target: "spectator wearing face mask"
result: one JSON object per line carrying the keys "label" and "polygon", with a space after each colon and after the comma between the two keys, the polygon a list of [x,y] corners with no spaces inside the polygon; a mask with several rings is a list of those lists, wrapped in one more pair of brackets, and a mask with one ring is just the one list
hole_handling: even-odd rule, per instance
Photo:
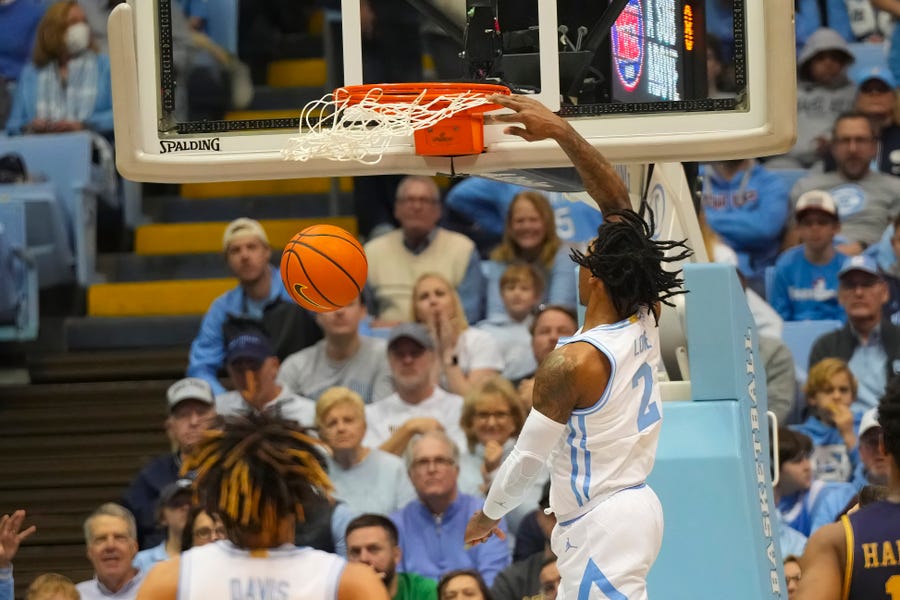
{"label": "spectator wearing face mask", "polygon": [[32,60],[21,72],[6,129],[10,135],[70,132],[88,130],[111,137],[113,129],[112,102],[109,57],[96,52],[84,10],[76,1],[70,0],[51,4],[38,25]]}

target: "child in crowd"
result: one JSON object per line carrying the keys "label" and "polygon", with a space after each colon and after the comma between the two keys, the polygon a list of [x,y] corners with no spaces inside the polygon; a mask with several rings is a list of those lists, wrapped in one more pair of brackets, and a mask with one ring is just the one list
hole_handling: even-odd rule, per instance
{"label": "child in crowd", "polygon": [[813,450],[813,442],[808,436],[785,427],[780,427],[779,434],[778,460],[780,477],[774,489],[775,499],[784,524],[807,536],[823,525],[833,522],[856,493],[856,489],[852,484],[843,482],[830,482],[814,479],[811,457]]}
{"label": "child in crowd", "polygon": [[834,248],[834,239],[841,229],[836,202],[828,192],[821,190],[811,190],[799,196],[795,210],[796,227],[802,244],[785,250],[775,263],[775,277],[767,296],[772,306],[785,321],[836,319],[843,321],[846,317],[843,307],[838,303],[838,273],[846,257]]}
{"label": "child in crowd", "polygon": [[856,398],[857,382],[846,362],[836,358],[825,358],[814,365],[809,372],[806,385],[807,420],[791,428],[810,437],[814,445],[813,457],[815,477],[825,481],[848,481],[859,461],[858,444],[854,414],[850,407]]}
{"label": "child in crowd", "polygon": [[491,334],[499,346],[506,366],[502,374],[507,380],[518,380],[534,372],[537,366],[531,347],[531,336],[530,329],[534,311],[539,305],[544,292],[544,279],[537,267],[529,263],[512,263],[502,274],[499,284],[501,298],[506,312],[502,315],[496,315],[479,323],[476,327]]}

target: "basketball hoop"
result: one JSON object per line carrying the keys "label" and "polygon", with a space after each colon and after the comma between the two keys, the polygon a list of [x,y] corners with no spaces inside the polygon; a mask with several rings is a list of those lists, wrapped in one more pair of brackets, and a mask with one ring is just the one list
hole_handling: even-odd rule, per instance
{"label": "basketball hoop", "polygon": [[487,101],[487,97],[496,94],[511,94],[507,87],[494,84],[429,82],[424,83],[371,84],[341,87],[320,99],[309,102],[301,112],[301,134],[290,138],[282,153],[286,160],[304,161],[318,157],[339,161],[357,161],[364,164],[378,164],[392,138],[413,135],[416,154],[430,156],[453,156],[478,154],[484,151],[483,112],[502,108]]}

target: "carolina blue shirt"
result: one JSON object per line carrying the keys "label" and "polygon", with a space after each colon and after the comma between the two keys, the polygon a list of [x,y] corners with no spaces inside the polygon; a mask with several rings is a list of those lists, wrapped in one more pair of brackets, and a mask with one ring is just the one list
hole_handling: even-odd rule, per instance
{"label": "carolina blue shirt", "polygon": [[18,80],[20,73],[24,66],[29,60],[34,44],[34,40],[37,27],[43,15],[46,5],[36,0],[16,0],[10,4],[0,6],[0,29],[3,33],[0,37],[0,77],[13,81]]}
{"label": "carolina blue shirt", "polygon": [[789,209],[789,193],[784,181],[755,161],[748,170],[738,171],[731,180],[722,178],[708,164],[702,167],[703,183],[702,202],[708,225],[738,254],[739,268],[746,277],[760,276],[767,266],[773,265],[779,250],[781,236],[787,220]]}
{"label": "carolina blue shirt", "polygon": [[[389,516],[399,530],[399,544],[402,550],[401,562],[397,566],[398,572],[409,572],[437,580],[443,574],[454,569],[477,569],[489,587],[498,573],[510,563],[510,552],[507,543],[493,535],[484,543],[465,549],[464,538],[465,528],[471,516],[482,508],[483,500],[459,492],[457,498],[442,515],[436,516],[417,498]],[[501,520],[499,526],[504,532],[508,531],[505,520]]]}
{"label": "carolina blue shirt", "polygon": [[845,321],[847,315],[837,299],[838,283],[838,272],[846,259],[845,255],[839,252],[826,265],[814,265],[804,255],[803,245],[788,249],[776,260],[773,286],[767,293],[769,302],[785,321],[814,320],[824,320],[831,319]]}
{"label": "carolina blue shirt", "polygon": [[14,588],[13,569],[11,565],[10,567],[0,569],[0,600],[13,600],[14,594]]}
{"label": "carolina blue shirt", "polygon": [[133,566],[147,573],[152,566],[159,562],[166,561],[169,557],[165,547],[167,542],[165,541],[156,546],[138,552],[133,561]]}
{"label": "carolina blue shirt", "polygon": [[784,523],[808,537],[821,526],[832,522],[856,493],[856,489],[851,483],[829,482],[824,482],[820,480],[814,480],[810,489],[781,499],[778,505]]}
{"label": "carolina blue shirt", "polygon": [[[6,129],[9,135],[17,135],[23,133],[23,129],[37,117],[38,92],[38,80],[41,69],[36,68],[33,64],[28,64],[23,68],[15,91],[11,111],[6,124]],[[111,135],[113,131],[112,96],[109,57],[104,54],[95,54],[98,68],[96,98],[92,114],[85,119],[84,124],[92,130],[100,134]],[[49,64],[43,68],[56,68]]]}
{"label": "carolina blue shirt", "polygon": [[881,341],[880,324],[869,335],[865,346],[860,339],[848,363],[850,368],[858,382],[857,398],[852,407],[855,413],[862,413],[871,408],[877,407],[880,398],[883,394],[887,383],[886,374],[887,355]]}
{"label": "carolina blue shirt", "polygon": [[[529,188],[503,182],[476,177],[469,177],[451,188],[446,195],[445,202],[447,206],[469,217],[485,233],[498,238],[502,236],[509,206],[516,194]],[[576,200],[565,193],[542,191],[553,207],[557,233],[561,240],[574,244],[588,242],[597,236],[597,229],[602,222],[602,215],[598,209],[587,203]]]}
{"label": "carolina blue shirt", "polygon": [[799,0],[796,5],[795,18],[795,29],[796,49],[798,54],[810,36],[818,29],[826,26],[836,31],[849,43],[855,42],[856,38],[850,25],[850,17],[844,0],[826,0],[826,14],[822,16],[819,0]]}
{"label": "carolina blue shirt", "polygon": [[[855,468],[860,463],[858,445],[851,448],[847,448],[842,436],[837,428],[824,422],[815,416],[809,416],[803,423],[789,426],[793,430],[804,434],[811,438],[814,446],[815,477],[829,481],[849,481]],[[856,412],[854,420],[854,430],[857,430],[861,416]]]}
{"label": "carolina blue shirt", "polygon": [[[226,391],[217,378],[217,372],[224,365],[225,347],[223,327],[229,315],[249,315],[250,308],[241,285],[221,295],[213,301],[203,319],[198,333],[191,346],[186,376],[202,378],[208,382],[217,396]],[[271,282],[269,296],[264,304],[268,305],[280,299],[293,302],[285,289],[279,272],[270,264],[270,274]]]}
{"label": "carolina blue shirt", "polygon": [[807,541],[807,537],[794,529],[784,524],[780,511],[775,511],[774,518],[778,530],[779,544],[781,551],[783,557],[790,555],[801,556],[804,552]]}

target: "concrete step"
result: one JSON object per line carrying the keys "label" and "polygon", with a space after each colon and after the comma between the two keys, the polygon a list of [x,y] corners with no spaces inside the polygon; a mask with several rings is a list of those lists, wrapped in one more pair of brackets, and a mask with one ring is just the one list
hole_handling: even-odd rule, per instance
{"label": "concrete step", "polygon": [[205,313],[214,299],[239,284],[236,279],[225,278],[223,279],[193,279],[120,283],[92,285],[88,290],[88,301],[87,315],[93,317],[166,316],[181,315],[201,315]]}
{"label": "concrete step", "polygon": [[178,348],[181,356],[164,365],[156,366],[157,370],[167,369],[165,373],[184,373],[189,346],[199,331],[202,315],[189,315],[125,317],[80,317],[67,320],[66,325],[67,349],[74,352],[111,350],[116,349],[128,350],[165,349]]}
{"label": "concrete step", "polygon": [[330,193],[322,194],[306,194],[302,197],[292,196],[256,196],[226,197],[201,200],[187,199],[174,195],[162,195],[145,199],[143,205],[144,214],[154,223],[223,221],[227,222],[240,217],[251,215],[257,219],[308,218],[324,218],[336,215],[350,215],[354,213],[353,197],[351,193],[337,193],[333,199]]}
{"label": "concrete step", "polygon": [[[187,199],[216,199],[224,197],[304,195],[323,195],[331,192],[333,184],[332,178],[308,178],[304,179],[296,179],[200,183],[182,184],[179,195]],[[352,177],[340,177],[337,183],[339,192],[346,193],[352,192]]]}
{"label": "concrete step", "polygon": [[222,253],[218,253],[166,255],[142,255],[127,253],[103,254],[98,256],[97,269],[106,283],[119,283],[163,280],[225,278],[231,276]]}
{"label": "concrete step", "polygon": [[[195,254],[222,252],[222,237],[228,222],[197,223],[150,224],[138,227],[135,231],[135,253],[145,255]],[[281,248],[298,232],[307,227],[321,223],[329,223],[343,228],[355,235],[357,235],[356,217],[332,217],[328,218],[261,220],[273,248]]]}
{"label": "concrete step", "polygon": [[[67,398],[70,393],[74,394],[80,390],[89,390],[85,394],[96,396],[106,389],[109,395],[125,398],[134,393],[134,388],[116,388],[111,382],[120,382],[134,386],[136,381],[153,381],[140,385],[151,388],[148,394],[154,394],[165,388],[173,381],[183,377],[187,366],[188,348],[182,345],[177,347],[133,350],[125,352],[121,350],[89,351],[39,354],[29,356],[27,365],[31,378],[32,385],[17,387],[4,387],[2,394],[4,399],[26,394],[43,394],[42,389],[34,384],[64,383],[70,387],[59,387],[60,398]],[[108,383],[111,387],[79,388],[70,385],[77,382]]]}

